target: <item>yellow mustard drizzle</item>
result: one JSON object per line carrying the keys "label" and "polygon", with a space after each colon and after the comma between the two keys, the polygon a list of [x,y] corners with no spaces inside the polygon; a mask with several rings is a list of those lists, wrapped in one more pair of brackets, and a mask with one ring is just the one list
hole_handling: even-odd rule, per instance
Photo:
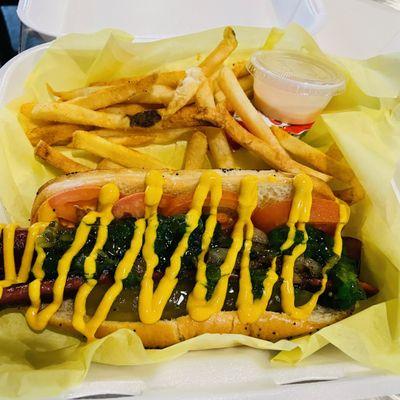
{"label": "yellow mustard drizzle", "polygon": [[106,292],[93,316],[80,330],[87,338],[90,341],[94,340],[97,330],[106,318],[116,298],[121,292],[123,288],[123,280],[126,279],[130,272],[142,247],[144,233],[146,226],[145,219],[142,218],[136,221],[135,226],[135,231],[131,241],[131,245],[118,265],[114,275],[114,283]]}
{"label": "yellow mustard drizzle", "polygon": [[[177,283],[177,279],[181,266],[181,258],[187,249],[190,235],[197,228],[205,201],[210,193],[210,213],[206,221],[198,263],[195,287],[188,299],[187,306],[188,313],[195,321],[204,321],[222,309],[226,296],[229,278],[235,265],[239,252],[243,249],[240,266],[239,292],[237,302],[238,315],[241,322],[250,323],[256,321],[267,308],[274,286],[278,279],[276,270],[278,258],[274,258],[263,282],[263,293],[260,299],[253,299],[250,269],[250,255],[254,230],[251,217],[258,200],[258,182],[256,176],[247,176],[241,180],[238,202],[238,218],[232,233],[232,244],[221,267],[221,276],[210,299],[206,300],[207,290],[206,264],[205,260],[217,223],[217,213],[222,194],[222,181],[220,176],[211,170],[203,173],[194,193],[191,208],[186,215],[187,228],[170,260],[170,265],[154,291],[153,273],[158,264],[158,258],[154,248],[158,225],[158,207],[162,197],[164,180],[160,171],[150,171],[146,178],[145,203],[145,217],[137,220],[130,247],[116,268],[113,283],[106,292],[92,318],[86,315],[86,299],[97,283],[95,278],[97,255],[107,241],[109,225],[113,219],[112,207],[119,198],[119,188],[113,183],[104,185],[100,192],[98,210],[89,212],[82,220],[77,228],[73,242],[58,262],[57,270],[58,274],[53,287],[53,302],[42,308],[40,293],[41,283],[45,276],[42,265],[47,254],[36,239],[47,226],[48,222],[38,222],[29,228],[26,244],[18,274],[16,272],[14,253],[15,224],[0,225],[0,235],[3,231],[3,250],[5,277],[0,283],[0,299],[3,288],[28,280],[34,253],[36,250],[36,259],[31,271],[36,279],[28,285],[31,304],[26,313],[27,322],[35,330],[44,329],[53,315],[62,304],[66,281],[72,261],[85,244],[93,224],[100,219],[95,246],[84,262],[84,270],[87,281],[79,289],[75,299],[73,317],[73,326],[90,340],[94,339],[97,330],[107,316],[115,300],[123,288],[123,281],[128,276],[141,249],[146,265],[146,270],[143,277],[139,294],[139,317],[142,322],[150,324],[158,321]],[[336,263],[342,252],[342,230],[349,218],[349,208],[347,204],[337,199],[340,217],[334,235],[334,255],[323,268],[321,287],[305,305],[296,308],[293,281],[295,260],[306,251],[308,237],[305,227],[310,218],[313,185],[308,175],[300,174],[293,179],[294,194],[288,222],[289,231],[286,241],[281,247],[282,252],[289,249],[294,245],[296,230],[303,232],[304,241],[294,247],[291,254],[283,256],[281,295],[282,310],[293,318],[306,319],[316,306],[319,297],[325,290],[330,268]],[[39,220],[49,221],[55,218],[48,204],[39,213]]]}
{"label": "yellow mustard drizzle", "polygon": [[344,227],[348,222],[350,217],[350,208],[347,203],[339,199],[336,199],[336,203],[338,204],[339,208],[339,222],[336,227],[334,235],[334,242],[333,251],[336,255],[340,257],[342,253],[343,244],[342,235],[342,231]]}
{"label": "yellow mustard drizzle", "polygon": [[159,203],[163,193],[163,186],[164,180],[161,173],[157,171],[150,171],[146,178],[145,203],[145,215],[147,226],[144,243],[142,251],[143,256],[146,265],[146,269],[141,282],[141,289],[139,293],[139,317],[143,323],[143,314],[145,319],[147,314],[152,312],[152,302],[154,290],[154,285],[153,276],[154,270],[158,264],[159,259],[155,252],[154,247],[158,225],[158,221],[157,212]]}
{"label": "yellow mustard drizzle", "polygon": [[47,225],[46,223],[35,223],[29,227],[21,263],[17,275],[14,254],[14,242],[15,238],[16,224],[0,225],[0,234],[3,233],[3,262],[5,279],[0,281],[0,298],[2,297],[3,289],[17,283],[24,283],[28,280],[30,271],[35,248],[35,242],[38,235],[44,230]]}
{"label": "yellow mustard drizzle", "polygon": [[114,218],[112,211],[112,207],[119,200],[119,190],[117,186],[111,182],[102,187],[99,197],[98,211],[87,214],[84,218],[87,225],[93,225],[99,218],[99,223],[96,240],[95,244],[91,252],[86,258],[84,264],[84,273],[87,280],[78,290],[75,300],[72,324],[75,329],[88,337],[88,330],[85,323],[86,311],[86,304],[87,298],[97,283],[97,279],[92,278],[96,271],[96,261],[98,253],[105,245],[108,235],[108,226]]}
{"label": "yellow mustard drizzle", "polygon": [[[40,294],[41,281],[44,275],[39,264],[36,270],[38,273],[35,280],[29,284],[29,293],[31,304],[26,313],[26,319],[31,328],[37,330],[43,330],[47,325],[49,320],[60,307],[63,301],[64,290],[69,270],[73,259],[85,244],[91,229],[91,225],[95,223],[97,218],[101,218],[112,206],[118,200],[119,192],[115,184],[110,183],[103,186],[99,196],[100,211],[92,211],[84,216],[76,231],[75,236],[70,248],[66,251],[59,261],[57,268],[58,275],[54,283],[53,290],[53,301],[41,310],[40,309],[41,305]],[[105,239],[101,236],[96,241],[96,243]],[[74,311],[74,318],[76,313]]]}
{"label": "yellow mustard drizzle", "polygon": [[335,255],[329,259],[325,265],[322,270],[322,275],[321,286],[319,290],[312,295],[309,301],[305,304],[299,307],[302,312],[301,317],[304,318],[308,317],[312,312],[316,306],[320,295],[324,293],[328,279],[328,273],[331,268],[335,265],[341,256],[342,252],[343,241],[341,234],[343,228],[348,221],[349,217],[349,206],[345,203],[337,199],[336,200],[339,206],[339,222],[336,227],[334,237],[334,242],[333,251]]}
{"label": "yellow mustard drizzle", "polygon": [[[213,314],[221,311],[225,300],[228,286],[228,282],[236,261],[237,256],[243,245],[244,233],[244,229],[252,226],[251,217],[253,212],[257,205],[258,198],[257,179],[255,176],[247,176],[242,179],[240,189],[238,212],[238,219],[234,227],[232,235],[232,244],[228,251],[226,258],[220,267],[221,273],[221,277],[218,282],[210,299],[206,300],[207,287],[206,289],[207,281],[197,281],[195,287],[188,300],[188,311],[191,318],[197,321],[203,321],[208,319]],[[250,228],[251,238],[253,232]]]}
{"label": "yellow mustard drizzle", "polygon": [[327,273],[336,263],[341,256],[342,250],[342,240],[341,233],[344,226],[348,221],[349,217],[349,208],[347,204],[337,199],[335,200],[339,206],[339,222],[336,227],[334,237],[334,245],[333,250],[335,254],[326,264],[322,270],[322,279],[320,289],[312,295],[309,301],[304,305],[297,307],[295,305],[295,296],[293,283],[294,267],[297,258],[305,252],[307,246],[308,236],[304,225],[309,221],[312,203],[312,181],[307,175],[301,174],[294,177],[294,186],[295,192],[288,222],[289,231],[287,240],[281,247],[282,251],[290,248],[293,244],[297,225],[297,229],[303,233],[303,242],[295,246],[291,254],[284,256],[281,276],[283,280],[281,287],[281,302],[283,311],[293,318],[300,319],[307,319],[314,309],[321,294],[325,291],[328,278]]}
{"label": "yellow mustard drizzle", "polygon": [[299,256],[303,254],[307,246],[308,236],[304,225],[309,221],[312,203],[312,193],[313,185],[311,180],[306,174],[299,174],[293,179],[294,193],[288,223],[289,231],[287,239],[281,247],[282,251],[289,249],[293,245],[296,231],[296,223],[297,229],[303,233],[303,242],[295,246],[291,254],[283,256],[283,263],[281,275],[283,281],[281,285],[281,303],[283,311],[294,318],[303,319],[307,319],[307,311],[295,307],[295,298],[293,282],[294,268],[295,262]]}
{"label": "yellow mustard drizzle", "polygon": [[210,186],[209,188],[210,192],[210,214],[205,223],[205,229],[203,234],[200,254],[197,261],[198,261],[196,277],[196,284],[191,294],[189,295],[187,303],[187,309],[190,316],[194,318],[196,314],[197,307],[205,302],[202,300],[205,299],[207,291],[207,283],[206,270],[207,266],[205,262],[205,257],[208,251],[217,223],[217,211],[222,195],[222,189],[221,176],[215,175],[209,180]]}
{"label": "yellow mustard drizzle", "polygon": [[239,320],[243,323],[252,323],[258,320],[267,308],[269,301],[271,297],[273,288],[278,279],[278,276],[276,272],[276,265],[277,257],[274,257],[271,263],[271,267],[267,272],[266,277],[263,282],[263,293],[261,298],[254,300],[248,261],[245,265],[242,258],[241,264],[239,292],[237,303]]}
{"label": "yellow mustard drizzle", "polygon": [[[250,270],[250,255],[254,231],[254,227],[251,220],[247,223],[246,230],[246,238],[244,243],[244,247],[240,265],[239,291],[236,305],[239,319],[243,323],[251,323],[257,321],[262,313],[265,311],[271,296],[273,287],[278,278],[276,271],[276,257],[274,258],[263,282],[263,293],[261,298],[254,300],[252,289]],[[257,182],[254,182],[254,186],[251,190],[256,193],[258,198],[257,187]]]}
{"label": "yellow mustard drizzle", "polygon": [[[141,321],[148,324],[157,322],[160,318],[167,302],[171,295],[177,283],[177,276],[180,270],[181,264],[181,259],[188,247],[188,243],[190,235],[196,228],[202,213],[202,209],[210,189],[214,187],[214,184],[219,178],[213,171],[203,173],[193,196],[192,207],[186,215],[186,221],[187,227],[183,236],[170,259],[170,266],[165,270],[165,274],[159,282],[157,288],[153,293],[153,283],[152,274],[154,269],[150,271],[147,265],[146,271],[141,284],[141,290],[139,296],[139,314]],[[152,247],[155,247],[153,242]]]}

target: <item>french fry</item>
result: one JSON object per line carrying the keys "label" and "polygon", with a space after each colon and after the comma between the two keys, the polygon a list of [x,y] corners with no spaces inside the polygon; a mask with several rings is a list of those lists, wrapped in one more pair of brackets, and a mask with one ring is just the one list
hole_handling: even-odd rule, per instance
{"label": "french fry", "polygon": [[178,86],[165,112],[164,111],[164,116],[168,116],[173,114],[182,108],[191,100],[198,90],[200,86],[205,79],[204,75],[201,69],[197,67],[192,67],[187,70],[185,78],[181,82]]}
{"label": "french fry", "polygon": [[[217,104],[220,103],[226,103],[227,101],[225,96],[222,90],[217,90],[214,95],[215,101]],[[227,107],[228,109],[231,107]]]}
{"label": "french fry", "polygon": [[120,129],[129,128],[130,122],[128,117],[119,115],[90,110],[73,104],[63,103],[46,103],[42,104],[35,104],[31,112],[32,117],[40,120],[85,125],[91,125],[105,128],[116,129]]}
{"label": "french fry", "polygon": [[328,184],[322,180],[314,176],[310,176],[311,179],[313,184],[313,191],[317,192],[318,193],[324,197],[333,200],[335,200],[335,196],[332,190]]}
{"label": "french fry", "polygon": [[225,66],[221,71],[219,78],[219,84],[226,97],[228,102],[232,105],[234,109],[242,119],[248,128],[250,132],[266,143],[275,153],[275,157],[276,157],[282,160],[289,160],[290,158],[286,152],[279,143],[277,139],[256,109],[254,107],[246,95],[232,71]]}
{"label": "french fry", "polygon": [[89,87],[98,87],[102,86],[103,87],[119,85],[124,84],[131,81],[138,79],[140,77],[134,76],[132,77],[127,77],[115,79],[108,81],[96,81],[89,84]]}
{"label": "french fry", "polygon": [[206,79],[200,86],[195,96],[196,102],[196,104],[200,107],[204,107],[215,108],[215,103],[213,94],[211,89],[210,84],[208,79]]}
{"label": "french fry", "polygon": [[324,153],[302,141],[292,136],[279,127],[273,126],[271,129],[281,144],[294,158],[303,163],[309,164],[316,169],[333,177],[343,182],[350,183],[354,177],[354,173],[350,168],[343,164],[328,156]]}
{"label": "french fry", "polygon": [[208,79],[210,83],[211,88],[214,94],[221,90],[219,86],[218,81],[219,72],[217,71],[212,77],[208,78]]}
{"label": "french fry", "polygon": [[46,121],[42,121],[34,120],[31,118],[26,116],[21,113],[19,113],[18,117],[18,121],[26,135],[32,130],[36,128],[43,127],[49,125],[50,123]]}
{"label": "french fry", "polygon": [[79,97],[69,101],[68,103],[89,109],[94,110],[107,107],[116,104],[124,102],[136,94],[140,94],[147,93],[156,80],[156,75],[152,74],[142,79],[130,81],[123,84],[107,87],[83,97]]}
{"label": "french fry", "polygon": [[[156,84],[168,86],[175,89],[180,82],[185,76],[185,71],[168,71],[166,72],[159,72],[156,80]],[[125,77],[127,78],[122,78],[114,80],[108,81],[103,81],[95,82],[90,84],[91,87],[100,86],[106,86],[123,84],[135,79],[138,79],[138,77]]]}
{"label": "french fry", "polygon": [[73,136],[73,147],[85,150],[101,157],[106,158],[116,163],[129,168],[150,169],[163,169],[168,167],[156,159],[150,156],[125,147],[121,145],[115,144],[110,142],[106,139],[84,131],[76,131]]}
{"label": "french fry", "polygon": [[159,104],[168,105],[171,101],[174,95],[175,91],[168,86],[155,84],[150,88],[149,92],[136,94],[129,98],[128,102],[138,104],[136,103],[149,104]]}
{"label": "french fry", "polygon": [[[89,130],[91,134],[96,135],[109,140],[111,138],[123,138],[134,137],[138,136],[138,142],[141,142],[140,138],[150,134],[155,134],[165,133],[172,135],[171,131],[172,132],[178,131],[183,131],[187,132],[189,128],[182,128],[181,130],[175,129],[164,130],[156,129],[135,128],[131,128],[127,130],[100,129]],[[71,142],[66,146],[73,147]],[[71,135],[71,141],[72,139],[72,135],[75,131]],[[76,130],[82,130],[81,128]],[[118,143],[118,140],[114,142]],[[144,138],[142,141],[145,142]]]}
{"label": "french fry", "polygon": [[60,98],[61,100],[66,101],[74,99],[78,97],[82,97],[90,95],[99,91],[107,87],[108,86],[94,86],[84,87],[72,90],[66,91],[57,91],[52,88],[49,84],[47,84],[47,88],[49,93],[56,97]]}
{"label": "french fry", "polygon": [[25,133],[30,141],[33,146],[36,146],[41,139],[49,145],[64,145],[69,143],[72,139],[72,135],[74,131],[83,129],[83,127],[79,125],[67,124],[52,124],[47,126],[37,127],[32,129]]}
{"label": "french fry", "polygon": [[197,114],[199,110],[196,106],[190,105],[192,106],[187,106],[182,108],[175,113],[163,119],[154,126],[154,128],[168,129],[172,128],[193,127],[201,125],[198,118],[197,119]]}
{"label": "french fry", "polygon": [[207,137],[203,133],[199,131],[195,131],[191,136],[187,144],[185,156],[184,169],[202,169],[204,161],[206,156],[207,150]]}
{"label": "french fry", "polygon": [[152,144],[167,144],[172,143],[178,140],[182,140],[187,138],[188,129],[178,129],[174,130],[170,130],[169,132],[163,131],[152,133],[133,134],[122,136],[111,136],[107,138],[110,142],[130,147],[137,147],[144,146]]}
{"label": "french fry", "polygon": [[332,180],[332,176],[325,174],[314,169],[310,167],[304,165],[294,160],[293,159],[289,167],[292,171],[290,171],[294,174],[297,174],[301,172],[307,174],[312,178],[315,178],[324,183],[328,182]]}
{"label": "french fry", "polygon": [[187,72],[183,71],[171,71],[169,72],[160,72],[158,75],[157,79],[156,84],[168,86],[172,88],[176,88],[179,84],[185,77]]}
{"label": "french fry", "polygon": [[318,171],[316,171],[293,160],[287,155],[285,157],[281,157],[266,143],[257,137],[253,135],[238,123],[222,106],[218,105],[216,110],[208,109],[204,109],[198,113],[197,118],[201,120],[207,120],[224,129],[231,138],[245,148],[253,152],[266,162],[270,167],[287,172],[295,174],[303,172],[324,182],[330,181],[331,177]]}
{"label": "french fry", "polygon": [[228,142],[224,132],[222,129],[213,127],[201,127],[202,132],[206,134],[210,151],[215,167],[220,168],[235,168],[235,164],[231,148]]}
{"label": "french fry", "polygon": [[244,128],[219,104],[217,107],[218,113],[213,110],[200,111],[198,118],[206,120],[221,128],[225,129],[226,133],[236,142],[247,149],[256,153],[270,166],[275,168],[285,170],[280,167],[284,165],[276,155],[274,151],[265,142],[253,135]]}
{"label": "french fry", "polygon": [[329,157],[330,157],[336,160],[336,161],[340,161],[343,159],[343,155],[336,143],[333,143],[329,148],[325,154]]}
{"label": "french fry", "polygon": [[103,129],[97,129],[89,131],[93,134],[101,137],[106,138],[108,139],[109,137],[122,136],[127,135],[130,130],[121,130]]}
{"label": "french fry", "polygon": [[112,169],[121,169],[125,168],[121,165],[107,159],[102,159],[97,165],[97,169],[105,170]]}
{"label": "french fry", "polygon": [[356,203],[362,200],[365,196],[365,192],[362,186],[356,177],[354,177],[349,188],[344,189],[335,191],[335,195],[344,201],[351,205]]}
{"label": "french fry", "polygon": [[[198,66],[184,70],[153,73],[148,75],[115,79],[108,82],[95,82],[89,86],[67,91],[56,91],[48,84],[48,91],[58,99],[53,103],[43,104],[27,103],[21,106],[19,118],[29,122],[25,127],[27,137],[35,147],[35,154],[49,164],[64,172],[86,171],[90,169],[66,157],[50,145],[61,144],[84,150],[102,158],[96,169],[136,168],[149,169],[169,168],[159,160],[131,148],[155,144],[166,144],[181,140],[187,140],[184,169],[202,169],[209,147],[214,167],[222,168],[235,168],[234,158],[226,134],[242,146],[262,159],[271,167],[293,174],[307,173],[313,181],[314,190],[329,198],[333,198],[333,192],[326,183],[333,177],[351,186],[336,192],[337,196],[350,203],[357,201],[365,195],[363,189],[337,147],[332,147],[326,154],[274,127],[273,134],[248,98],[253,92],[253,78],[247,70],[247,60],[240,60],[233,63],[227,59],[237,46],[236,34],[230,26],[224,30],[223,40]],[[227,110],[237,113],[245,123],[247,129],[240,125]],[[223,67],[224,62],[229,63],[229,67]],[[215,126],[206,126],[208,121]]]}
{"label": "french fry", "polygon": [[[252,133],[257,133],[256,137],[264,142],[263,148],[263,152],[266,162],[271,166],[275,168],[281,169],[291,163],[291,159],[284,149],[283,149],[274,135],[251,104],[245,93],[244,93],[232,71],[227,68],[223,68],[220,75],[220,84],[228,101],[238,113],[250,130],[253,127]],[[246,137],[247,130],[240,130],[236,127],[239,125],[229,114],[225,109],[223,113],[228,123],[229,128],[236,133],[242,132],[244,137]],[[253,141],[249,136],[246,141]],[[236,135],[236,138],[243,140],[240,136]],[[264,124],[268,130],[262,129]],[[227,134],[230,134],[229,129]]]}
{"label": "french fry", "polygon": [[115,114],[126,115],[127,115],[131,116],[146,110],[146,108],[141,105],[137,104],[121,104],[113,106],[112,106],[100,109],[98,111]]}
{"label": "french fry", "polygon": [[218,70],[223,63],[236,48],[238,43],[237,42],[235,33],[231,27],[228,27],[224,29],[223,39],[217,46],[199,65],[202,69],[206,77],[211,76],[214,72]]}
{"label": "french fry", "polygon": [[232,64],[231,68],[233,73],[235,74],[236,78],[240,78],[245,77],[249,75],[249,70],[248,72],[247,65],[248,61],[246,60],[241,60],[243,61],[238,61]]}
{"label": "french fry", "polygon": [[254,80],[252,75],[246,75],[248,76],[241,77],[238,81],[243,91],[246,93],[247,97],[249,97],[249,95],[248,94],[253,92],[253,84]]}
{"label": "french fry", "polygon": [[[251,97],[250,96],[253,92],[253,76],[249,75],[239,79],[238,81],[241,87],[245,93],[247,97]],[[214,95],[216,102],[219,103],[226,101],[226,97],[222,90],[217,90]]]}
{"label": "french fry", "polygon": [[182,134],[180,135],[194,130],[188,127],[178,128],[165,129],[157,127],[146,128],[138,127],[131,127],[130,129],[124,130],[99,129],[89,131],[94,134],[105,138],[112,137],[121,136],[119,137],[126,136],[140,135],[159,134],[175,135]]}
{"label": "french fry", "polygon": [[21,105],[20,109],[20,113],[24,115],[24,116],[29,118],[33,118],[32,115],[32,111],[37,103],[29,102],[31,103],[25,103]]}
{"label": "french fry", "polygon": [[[335,191],[335,195],[344,201],[350,204],[354,204],[362,200],[365,196],[365,191],[364,189],[355,175],[353,175],[353,178],[350,183],[350,187],[345,189]],[[330,157],[344,165],[347,168],[351,169],[344,157],[342,153],[336,143],[333,143],[325,154]]]}
{"label": "french fry", "polygon": [[76,162],[69,158],[65,156],[60,152],[52,147],[42,140],[40,140],[35,148],[35,155],[53,167],[65,173],[80,172],[84,172],[90,170],[89,168],[81,164]]}
{"label": "french fry", "polygon": [[351,187],[349,188],[337,190],[334,191],[334,195],[338,198],[350,205],[354,204],[354,189]]}

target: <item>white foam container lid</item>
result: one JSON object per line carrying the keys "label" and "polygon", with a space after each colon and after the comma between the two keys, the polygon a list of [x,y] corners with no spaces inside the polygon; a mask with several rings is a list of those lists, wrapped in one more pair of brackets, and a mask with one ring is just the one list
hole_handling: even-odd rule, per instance
{"label": "white foam container lid", "polygon": [[296,22],[302,25],[312,33],[316,32],[324,22],[325,14],[322,0],[179,0],[116,0],[112,2],[108,0],[65,0],[61,1],[47,0],[20,0],[18,6],[18,15],[22,22],[32,29],[44,35],[56,37],[73,32],[87,33],[110,27],[126,31],[134,35],[137,39],[146,40],[185,34],[226,25],[267,26],[283,26],[292,21]]}

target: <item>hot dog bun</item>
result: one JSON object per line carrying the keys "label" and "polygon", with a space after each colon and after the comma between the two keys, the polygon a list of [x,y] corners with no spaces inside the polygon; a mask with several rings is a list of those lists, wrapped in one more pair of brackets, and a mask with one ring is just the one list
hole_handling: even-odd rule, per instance
{"label": "hot dog bun", "polygon": [[[307,334],[338,321],[348,316],[351,311],[336,311],[318,306],[307,320],[298,320],[291,318],[287,314],[267,311],[263,313],[257,322],[249,324],[241,323],[236,311],[222,311],[215,314],[206,321],[202,322],[197,322],[187,315],[170,320],[161,320],[154,324],[146,324],[139,322],[124,322],[105,320],[97,330],[96,337],[102,337],[119,329],[124,328],[134,330],[140,337],[145,347],[154,348],[162,348],[205,333],[230,333],[246,335],[272,341]],[[49,182],[40,189],[34,203],[32,211],[33,222],[40,206],[53,196],[79,187],[92,186],[102,186],[112,181],[119,187],[121,197],[144,192],[147,171],[123,169],[113,171],[103,170],[74,174],[57,178]],[[222,190],[238,193],[243,176],[256,175],[258,179],[258,204],[262,205],[267,202],[277,202],[291,200],[293,193],[293,175],[272,171],[224,170],[215,170],[216,173],[222,176]],[[184,193],[194,193],[203,171],[163,171],[164,183],[163,193],[167,195],[178,195]],[[72,325],[73,301],[67,300],[50,321],[50,325],[69,331],[74,331]]]}
{"label": "hot dog bun", "polygon": [[[274,341],[309,334],[343,319],[351,314],[351,310],[341,311],[329,309],[318,305],[311,315],[307,320],[298,320],[290,318],[287,314],[267,311],[255,323],[247,324],[241,323],[235,311],[224,311],[216,313],[206,321],[202,322],[195,321],[189,316],[184,316],[171,320],[161,320],[154,324],[146,324],[139,322],[104,321],[97,331],[96,337],[100,338],[120,329],[129,329],[135,331],[146,348],[163,348],[206,333],[223,334],[240,334],[265,340]],[[58,311],[51,319],[49,324],[64,331],[75,332],[72,326],[73,300],[66,300]]]}
{"label": "hot dog bun", "polygon": [[[40,188],[33,204],[31,216],[33,220],[41,204],[54,195],[64,191],[70,190],[80,186],[101,186],[109,182],[115,183],[119,188],[121,197],[144,191],[147,171],[139,170],[121,169],[119,170],[97,170],[88,172],[65,175],[52,180],[48,182]],[[280,201],[289,199],[292,195],[292,183],[293,175],[274,171],[274,170],[259,171],[249,170],[213,170],[218,174],[222,176],[222,188],[229,191],[238,192],[240,184],[242,178],[249,175],[256,175],[259,179],[259,204],[268,201]],[[162,174],[165,180],[164,193],[170,195],[175,195],[188,192],[193,193],[198,183],[203,170],[182,170],[180,171],[166,171]]]}

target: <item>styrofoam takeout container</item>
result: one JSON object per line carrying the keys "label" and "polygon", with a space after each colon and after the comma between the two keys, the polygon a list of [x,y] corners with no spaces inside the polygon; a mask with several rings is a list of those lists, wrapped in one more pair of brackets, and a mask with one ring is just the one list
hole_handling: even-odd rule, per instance
{"label": "styrofoam takeout container", "polygon": [[86,33],[94,32],[106,28],[120,29],[135,35],[136,39],[143,41],[180,35],[227,25],[260,26],[284,26],[291,22],[298,22],[311,33],[317,32],[324,22],[325,16],[324,6],[322,0],[201,0],[153,0],[149,1],[129,0],[118,0],[114,3],[107,0],[66,0],[62,1],[46,0],[20,0],[18,6],[18,16],[25,25],[42,35],[49,37],[57,37],[71,32]]}
{"label": "styrofoam takeout container", "polygon": [[61,1],[47,0],[19,0],[17,15],[26,26],[44,36],[46,40],[73,32],[92,32],[105,28],[112,27],[129,32],[142,41],[183,34],[225,25],[272,26],[285,26],[291,22],[297,22],[315,36],[324,51],[333,54],[358,58],[368,58],[380,53],[400,51],[400,11],[371,0],[187,0],[118,0],[114,3],[107,0],[65,0]]}
{"label": "styrofoam takeout container", "polygon": [[[379,0],[374,1],[370,0],[324,0],[325,13],[326,17],[323,25],[318,31],[315,36],[316,40],[325,52],[341,56],[362,59],[373,57],[380,54],[400,51],[400,11],[386,5]],[[392,0],[393,5],[399,4],[398,0]]]}
{"label": "styrofoam takeout container", "polygon": [[[104,395],[115,399],[118,395],[141,399],[238,399],[311,400],[358,399],[400,393],[400,377],[363,367],[329,345],[294,368],[285,364],[269,364],[270,352],[248,348],[235,348],[192,352],[170,362],[155,365],[116,367],[93,364],[83,385],[58,399],[94,398],[91,396]],[[197,3],[207,4],[215,12],[221,13],[219,2],[231,5],[251,4],[252,25],[283,25],[292,20],[299,22],[313,33],[320,28],[324,17],[320,1],[303,1],[299,7],[301,0],[271,0],[267,6],[265,0],[234,1],[209,0]],[[51,0],[22,0],[19,7],[19,14],[23,22],[38,31],[55,37],[73,31],[73,26],[82,20],[82,16],[71,14],[73,7],[79,5],[83,13],[89,3],[94,4],[94,0],[66,0],[62,2]],[[21,53],[0,69],[0,107],[23,93],[23,83],[49,44],[44,44]],[[150,33],[150,26],[142,25],[145,29],[140,32],[132,21],[133,13],[126,16],[125,26],[115,22],[114,10],[110,6],[107,18],[91,14],[91,23],[84,29],[74,29],[83,32],[98,30],[100,24],[108,21],[108,25],[131,31],[135,29],[136,37],[145,40],[161,37]],[[180,34],[202,29],[202,26],[190,24],[181,26]],[[230,15],[228,21],[222,20],[214,23],[219,25],[240,23],[245,24],[244,20],[233,20]],[[175,32],[170,26],[162,35],[171,37]],[[39,6],[39,13],[32,15],[27,8]],[[316,7],[311,13],[304,12],[304,5]],[[118,0],[118,7],[122,3],[138,4],[132,0]],[[263,4],[261,11],[252,5],[256,3]],[[190,10],[195,17],[199,15],[199,10]],[[169,0],[168,4],[178,4],[179,0]],[[72,24],[71,30],[66,30],[67,22]],[[111,2],[96,0],[96,6],[102,3]],[[141,6],[145,7],[148,2],[141,2]],[[291,4],[292,8],[288,8],[283,5]],[[0,214],[0,221],[6,218]],[[171,10],[166,14],[172,16]]]}
{"label": "styrofoam takeout container", "polygon": [[[113,399],[115,395],[134,396],[139,399],[210,399],[225,400],[229,399],[318,400],[333,400],[339,398],[343,400],[364,399],[369,397],[400,393],[400,378],[396,376],[369,369],[356,363],[329,346],[303,362],[297,368],[284,364],[274,365],[269,363],[271,352],[247,348],[237,348],[191,352],[171,362],[147,366],[115,367],[93,364],[84,384],[56,400],[69,399],[108,394]],[[0,107],[23,93],[23,83],[49,44],[44,44],[21,53],[0,69]],[[0,214],[0,221],[5,219]]]}

